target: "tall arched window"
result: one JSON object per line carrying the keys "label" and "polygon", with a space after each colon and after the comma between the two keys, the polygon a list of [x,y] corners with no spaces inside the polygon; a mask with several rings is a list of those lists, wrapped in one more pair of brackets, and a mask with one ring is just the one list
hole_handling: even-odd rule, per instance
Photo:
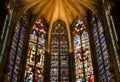
{"label": "tall arched window", "polygon": [[33,26],[32,31],[30,33],[30,38],[28,50],[27,59],[26,65],[25,76],[25,82],[32,82],[30,81],[37,82],[43,82],[43,75],[44,59],[45,50],[46,36],[46,30],[44,21],[40,19],[37,19]]}
{"label": "tall arched window", "polygon": [[69,78],[68,74],[69,76],[68,70],[69,72],[68,65],[68,38],[67,31],[64,25],[58,22],[55,26],[56,27],[53,27],[51,39],[51,66],[50,77],[50,81],[53,82],[69,82]]}
{"label": "tall arched window", "polygon": [[75,59],[75,70],[76,78],[76,82],[94,82],[93,68],[92,63],[90,48],[89,41],[88,32],[86,31],[86,27],[84,25],[82,21],[78,20],[75,24],[73,30],[72,34],[73,34],[74,47]]}
{"label": "tall arched window", "polygon": [[110,12],[111,12],[112,8],[112,7],[114,3],[112,5],[111,3],[113,2],[109,1],[111,2],[106,1],[102,3],[106,4],[105,5],[104,9],[105,7],[105,12],[107,21],[108,27],[110,34],[112,42],[113,47],[114,49],[114,53],[116,57],[116,61],[118,65],[119,73],[120,71],[120,63],[119,56],[118,53],[119,55],[118,50],[117,48],[119,44],[118,43],[117,29],[115,27],[115,23],[113,19],[113,17]]}
{"label": "tall arched window", "polygon": [[16,82],[18,78],[20,69],[20,65],[22,54],[23,45],[25,36],[25,31],[27,24],[27,18],[25,14],[23,17],[20,17],[22,18],[18,21],[16,26],[15,29],[13,37],[12,44],[9,57],[8,70],[8,80],[11,82]]}
{"label": "tall arched window", "polygon": [[[8,37],[10,29],[10,24],[13,22],[11,22],[13,15],[13,9],[11,9],[11,13],[8,14],[5,19],[3,29],[1,30],[2,32],[1,37],[0,35],[1,41],[5,42],[1,45],[1,48],[0,55],[1,53],[0,58],[0,65],[2,62],[3,55],[5,52],[5,50]],[[4,39],[4,37],[5,37],[5,38]]]}
{"label": "tall arched window", "polygon": [[96,50],[98,63],[100,73],[100,77],[102,78],[100,78],[102,82],[106,82],[106,81],[110,82],[111,80],[111,74],[109,70],[110,66],[109,59],[109,55],[106,43],[104,32],[103,27],[99,19],[98,19],[94,16],[92,16],[92,20],[91,20],[93,31],[94,38]]}

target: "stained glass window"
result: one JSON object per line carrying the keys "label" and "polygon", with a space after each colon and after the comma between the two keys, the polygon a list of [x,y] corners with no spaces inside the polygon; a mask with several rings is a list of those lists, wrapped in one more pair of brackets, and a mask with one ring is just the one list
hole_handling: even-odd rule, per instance
{"label": "stained glass window", "polygon": [[75,60],[75,70],[76,78],[76,82],[94,82],[93,68],[92,63],[90,48],[89,41],[88,32],[86,31],[86,27],[84,25],[82,21],[78,20],[74,26],[73,33],[72,31],[74,43],[74,48],[75,58],[74,56]]}
{"label": "stained glass window", "polygon": [[25,18],[24,22],[25,20],[26,22],[26,16],[23,16],[19,22],[18,20],[16,27],[15,28],[15,32],[13,37],[12,44],[10,52],[9,62],[8,69],[9,69],[8,74],[8,79],[9,81],[16,82],[18,78],[20,69],[19,66],[20,68],[20,63],[22,54],[23,44],[25,36],[25,28],[27,24],[28,23],[20,22],[23,21],[24,18]]}
{"label": "stained glass window", "polygon": [[32,82],[30,81],[35,82],[43,82],[43,75],[44,59],[45,50],[46,36],[46,30],[45,25],[43,21],[44,20],[38,19],[35,23],[30,34],[30,38],[28,50],[27,59],[25,74],[25,82]]}
{"label": "stained glass window", "polygon": [[[118,66],[119,72],[120,70],[120,63],[117,50],[118,42],[117,44],[118,39],[115,26],[113,19],[113,17],[110,13],[110,10],[113,9],[109,7],[110,5],[108,4],[106,4],[105,9],[106,12],[105,12],[108,25],[108,27],[110,34],[112,42],[113,47],[114,49],[114,53],[116,57],[116,59]],[[103,3],[105,4],[107,2]],[[111,5],[112,6],[112,3]]]}
{"label": "stained glass window", "polygon": [[[2,46],[1,48],[2,52],[1,50],[0,55],[1,53],[0,58],[0,64],[2,61],[3,55],[5,52],[6,45],[9,33],[10,29],[10,26],[13,15],[13,9],[11,9],[11,13],[7,15],[5,20],[3,28],[1,37],[0,37],[2,42],[2,39],[4,43],[2,43],[4,44],[0,46]],[[8,21],[9,19],[9,23]],[[7,24],[7,22],[8,22],[8,23]],[[5,38],[4,39],[4,37],[5,37]]]}
{"label": "stained glass window", "polygon": [[93,27],[92,25],[93,29],[94,39],[96,47],[97,59],[99,67],[100,73],[100,77],[102,78],[100,78],[102,82],[104,82],[108,81],[109,82],[111,78],[111,74],[109,70],[110,66],[109,65],[109,56],[106,43],[105,38],[103,27],[100,21],[101,20],[96,19],[94,16],[91,18],[95,20],[92,20]]}
{"label": "stained glass window", "polygon": [[65,27],[60,23],[59,23],[53,28],[52,32],[51,43],[51,66],[50,77],[50,81],[53,82],[69,82],[69,78],[68,74],[69,76],[68,69],[69,71],[68,66],[68,42],[67,37],[68,39],[67,32],[67,31]]}

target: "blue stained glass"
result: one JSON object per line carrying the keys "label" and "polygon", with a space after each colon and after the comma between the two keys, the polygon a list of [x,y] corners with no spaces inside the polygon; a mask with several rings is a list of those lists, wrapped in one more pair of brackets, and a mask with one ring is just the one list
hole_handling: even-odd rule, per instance
{"label": "blue stained glass", "polygon": [[[95,21],[96,19],[97,23],[92,21],[93,27],[94,41],[95,41],[96,49],[97,56],[98,58],[97,57],[100,72],[101,76],[99,77],[101,77],[101,81],[104,82],[106,82],[107,77],[106,74],[107,72],[105,71],[108,71],[109,67],[109,63],[108,54],[107,47],[105,39],[104,32],[102,25],[99,19],[96,18],[94,21]],[[94,19],[94,16],[93,17]]]}
{"label": "blue stained glass", "polygon": [[23,40],[22,42],[21,38],[19,42],[23,45]]}
{"label": "blue stained glass", "polygon": [[18,75],[19,71],[18,73],[19,69],[21,59],[20,61],[22,53],[22,47],[24,39],[24,34],[25,36],[24,32],[25,34],[25,28],[23,28],[22,24],[24,24],[18,21],[15,28],[15,32],[13,37],[11,49],[9,59],[10,62],[8,63],[10,63],[8,67],[9,68],[10,68],[8,75],[9,75],[8,79],[10,80],[11,78],[13,82],[16,82],[17,80]]}
{"label": "blue stained glass", "polygon": [[17,40],[18,38],[18,34],[16,34],[14,35]]}
{"label": "blue stained glass", "polygon": [[106,37],[102,34],[101,33],[100,39],[102,39]]}
{"label": "blue stained glass", "polygon": [[102,79],[106,78],[105,77],[104,73],[102,76]]}
{"label": "blue stained glass", "polygon": [[15,41],[13,42],[12,43],[16,48],[17,44]]}
{"label": "blue stained glass", "polygon": [[15,55],[15,50],[13,49],[11,49],[11,53]]}
{"label": "blue stained glass", "polygon": [[20,34],[22,39],[24,36],[24,32],[20,32],[22,33]]}
{"label": "blue stained glass", "polygon": [[42,46],[38,46],[39,49],[42,49]]}
{"label": "blue stained glass", "polygon": [[103,68],[103,65],[100,66],[100,72]]}

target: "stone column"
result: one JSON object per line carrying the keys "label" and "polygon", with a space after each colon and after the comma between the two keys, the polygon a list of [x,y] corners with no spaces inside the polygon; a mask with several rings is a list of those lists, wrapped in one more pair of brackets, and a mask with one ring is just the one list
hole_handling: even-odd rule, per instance
{"label": "stone column", "polygon": [[68,62],[69,66],[69,82],[76,82],[75,79],[76,78],[75,75],[75,65],[74,52],[69,52],[68,57],[69,64]]}
{"label": "stone column", "polygon": [[44,66],[44,70],[43,75],[44,73],[43,82],[50,82],[50,72],[51,66],[50,68],[51,64],[50,66],[51,62],[51,54],[46,51],[45,54],[45,59]]}

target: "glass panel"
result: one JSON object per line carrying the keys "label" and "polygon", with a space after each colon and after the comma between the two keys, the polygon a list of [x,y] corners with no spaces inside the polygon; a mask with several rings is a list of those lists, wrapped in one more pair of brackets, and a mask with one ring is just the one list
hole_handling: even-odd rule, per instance
{"label": "glass panel", "polygon": [[[98,19],[97,23],[98,25],[98,29],[100,37],[101,46],[103,54],[104,64],[105,62],[105,67],[107,74],[108,81],[110,81],[111,77],[111,73],[109,71],[109,57],[108,59],[109,55],[108,57],[108,52],[106,43],[105,38],[103,31],[103,28],[100,21]],[[106,61],[107,61],[107,62],[106,63]],[[109,73],[109,74],[108,75],[108,73]]]}
{"label": "glass panel", "polygon": [[9,59],[9,63],[8,70],[9,68],[8,75],[8,80],[11,81],[16,82],[18,78],[20,69],[20,65],[22,54],[23,44],[25,36],[25,28],[23,26],[24,23],[20,22],[23,20],[21,19],[27,16],[25,15],[19,20],[21,21],[18,21],[15,28],[15,32],[13,37],[11,49]]}
{"label": "glass panel", "polygon": [[27,60],[26,68],[25,73],[25,82],[31,82],[29,81],[35,82],[33,81],[38,82],[43,82],[43,75],[44,59],[45,55],[44,57],[45,51],[45,45],[46,33],[45,29],[46,30],[42,20],[40,19],[38,19],[33,26],[32,31],[30,33],[30,40],[28,49]]}
{"label": "glass panel", "polygon": [[19,70],[20,63],[22,55],[22,51],[24,38],[25,34],[25,28],[23,26],[21,29],[20,36],[20,40],[19,41],[17,53],[16,59],[15,63],[16,61],[13,74],[13,80],[16,81],[17,81]]}
{"label": "glass panel", "polygon": [[92,63],[90,48],[89,41],[88,32],[87,34],[86,28],[83,23],[82,21],[78,20],[75,25],[73,31],[74,48],[75,58],[75,70],[76,78],[76,82],[84,82],[82,81],[90,82],[94,82],[93,68]]}
{"label": "glass panel", "polygon": [[67,33],[66,29],[62,24],[58,23],[54,28],[52,31],[51,46],[51,65],[50,80],[52,82],[69,82],[69,78],[68,74],[69,76],[68,65],[68,46]]}
{"label": "glass panel", "polygon": [[93,31],[94,39],[96,47],[97,59],[100,73],[100,77],[102,78],[100,78],[102,82],[110,81],[111,77],[111,73],[109,71],[109,66],[110,68],[109,63],[109,59],[107,47],[105,39],[104,32],[102,25],[99,19],[95,18],[95,16],[92,16],[92,19],[96,19],[93,21],[91,21],[93,27]]}

